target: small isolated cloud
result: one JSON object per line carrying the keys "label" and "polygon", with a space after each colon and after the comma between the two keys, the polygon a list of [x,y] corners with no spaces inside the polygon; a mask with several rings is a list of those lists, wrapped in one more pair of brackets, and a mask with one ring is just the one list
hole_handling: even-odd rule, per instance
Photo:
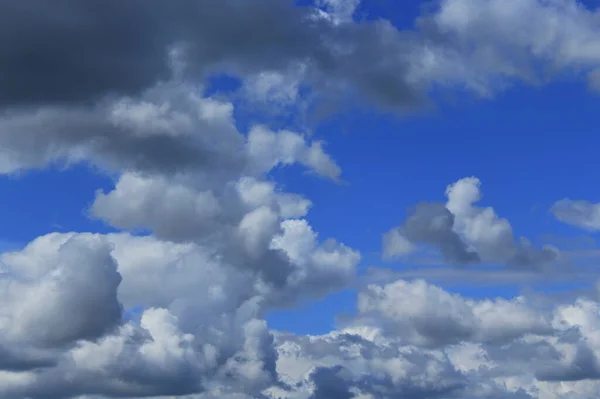
{"label": "small isolated cloud", "polygon": [[512,227],[507,220],[499,217],[491,207],[479,207],[475,205],[482,197],[479,179],[472,177],[459,180],[446,188],[447,203],[421,203],[413,208],[405,222],[400,226],[384,234],[383,239],[383,256],[387,259],[400,257],[413,251],[418,244],[425,244],[437,248],[447,262],[461,265],[480,263],[500,264],[512,267],[539,268],[557,259],[558,251],[548,246],[536,249],[525,237],[515,238]]}
{"label": "small isolated cloud", "polygon": [[556,202],[551,209],[551,213],[560,221],[564,223],[590,231],[596,231],[600,230],[600,204],[582,200],[563,199]]}

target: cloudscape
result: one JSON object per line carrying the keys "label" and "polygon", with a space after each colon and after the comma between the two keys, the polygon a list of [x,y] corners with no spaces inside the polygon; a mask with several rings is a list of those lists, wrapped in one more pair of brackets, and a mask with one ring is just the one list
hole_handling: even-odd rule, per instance
{"label": "cloudscape", "polygon": [[0,399],[104,399],[115,398],[254,399],[591,399],[600,396],[600,249],[596,241],[600,226],[598,107],[600,96],[600,12],[593,1],[573,0],[15,0],[0,1]]}

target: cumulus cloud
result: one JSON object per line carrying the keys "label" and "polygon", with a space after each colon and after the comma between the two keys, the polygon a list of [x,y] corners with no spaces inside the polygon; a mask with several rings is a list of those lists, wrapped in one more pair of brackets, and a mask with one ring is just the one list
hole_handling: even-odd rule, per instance
{"label": "cumulus cloud", "polygon": [[583,74],[593,87],[598,63],[597,50],[599,43],[596,38],[599,27],[597,10],[591,10],[579,1],[563,0],[555,1],[523,0],[513,1],[508,4],[500,0],[442,0],[434,12],[421,18],[419,24],[424,35],[430,38],[420,52],[422,69],[414,73],[416,78],[423,80],[431,79],[442,85],[461,85],[487,97],[517,81],[539,84],[547,82],[555,75],[573,72]]}
{"label": "cumulus cloud", "polygon": [[279,356],[277,368],[284,381],[296,388],[293,393],[271,388],[272,397],[293,398],[343,397],[353,398],[395,397],[426,398],[446,397],[451,398],[477,397],[486,398],[584,398],[600,386],[597,372],[598,352],[598,303],[584,298],[548,306],[526,297],[490,300],[465,298],[424,282],[399,280],[382,286],[370,286],[360,293],[357,315],[338,330],[319,336],[302,336],[280,333],[275,335]]}
{"label": "cumulus cloud", "polygon": [[[194,394],[215,395],[256,394],[279,383],[273,337],[263,317],[269,309],[289,306],[306,299],[317,299],[345,286],[352,280],[360,253],[334,240],[321,240],[304,219],[312,203],[300,195],[285,192],[266,176],[274,167],[297,164],[335,181],[342,172],[320,143],[295,132],[256,127],[244,135],[235,127],[232,104],[206,97],[191,85],[173,81],[152,87],[138,96],[110,100],[87,110],[103,130],[80,130],[67,117],[73,108],[60,105],[53,121],[65,122],[57,128],[50,121],[27,120],[28,110],[19,115],[20,123],[32,123],[35,129],[4,129],[6,172],[57,162],[89,162],[119,173],[114,190],[98,193],[88,212],[120,229],[152,232],[152,236],[138,237],[124,233],[108,235],[85,233],[51,234],[37,238],[23,249],[2,256],[6,288],[1,325],[6,339],[0,346],[5,356],[0,397],[64,398],[98,394],[102,397],[139,397]],[[46,141],[33,140],[40,131],[49,134]],[[167,142],[175,143],[178,149],[170,154]],[[123,307],[131,315],[130,320],[122,316]],[[181,157],[180,149],[190,154],[188,160]]]}
{"label": "cumulus cloud", "polygon": [[591,231],[595,231],[600,230],[600,204],[593,203],[583,200],[577,200],[563,199],[556,202],[551,209],[552,214],[561,222]]}
{"label": "cumulus cloud", "polygon": [[31,342],[40,347],[63,345],[81,339],[93,339],[101,337],[121,321],[121,307],[117,297],[117,289],[121,281],[115,261],[111,256],[110,244],[100,237],[92,241],[81,241],[76,238],[63,243],[51,257],[43,257],[33,262],[28,262],[19,254],[7,254],[1,257],[6,269],[2,276],[3,292],[2,297],[3,307],[0,327],[6,340]]}
{"label": "cumulus cloud", "polygon": [[437,247],[446,261],[460,265],[477,263],[498,264],[509,266],[538,268],[557,260],[558,252],[555,248],[548,246],[537,249],[526,239],[522,237],[515,239],[512,227],[507,220],[499,217],[491,207],[479,207],[475,205],[482,197],[479,179],[472,177],[460,179],[446,188],[447,203],[422,203],[417,205],[402,225],[383,234],[383,257],[389,259],[397,258],[415,251],[420,243]]}
{"label": "cumulus cloud", "polygon": [[[266,284],[250,270],[229,264],[200,243],[176,243],[151,237],[137,237],[124,233],[106,235],[82,234],[53,234],[38,238],[21,251],[4,254],[1,260],[6,270],[19,270],[32,286],[40,285],[59,267],[80,267],[68,261],[85,259],[91,266],[83,268],[94,292],[104,292],[97,273],[106,270],[93,263],[89,248],[97,248],[112,274],[112,284],[106,295],[130,309],[145,305],[138,317],[122,321],[107,309],[111,321],[101,323],[113,328],[90,334],[75,321],[101,316],[94,294],[85,302],[64,303],[68,313],[55,316],[61,322],[57,330],[34,329],[4,336],[7,356],[3,358],[0,391],[3,397],[79,397],[86,394],[102,397],[131,397],[192,395],[196,398],[265,396],[274,398],[367,397],[461,398],[466,397],[530,399],[540,391],[549,398],[563,398],[563,391],[582,398],[598,387],[597,365],[600,354],[600,304],[584,297],[552,306],[525,296],[509,299],[470,299],[419,280],[368,286],[359,293],[356,314],[344,321],[340,328],[322,336],[302,336],[268,330],[263,312],[295,296],[295,300],[331,287],[326,279],[351,273],[355,255],[336,252],[334,243],[318,245],[306,222],[291,219],[283,224],[281,235],[273,239],[271,246],[285,251],[296,271],[283,288]],[[38,306],[37,298],[27,296],[22,306]],[[63,312],[53,301],[46,312]],[[112,302],[104,298],[101,305],[107,306]],[[93,326],[95,320],[88,319],[85,324]],[[80,310],[84,304],[94,307]]]}
{"label": "cumulus cloud", "polygon": [[424,346],[436,346],[459,342],[465,340],[487,342],[504,341],[508,338],[532,334],[543,335],[552,331],[550,317],[526,302],[525,298],[515,298],[509,301],[501,299],[482,301],[470,301],[458,295],[454,295],[420,280],[409,283],[401,280],[383,287],[369,286],[367,290],[359,295],[358,304],[358,312],[359,325],[368,325],[370,320],[374,322],[373,328],[389,329],[388,335],[394,336],[413,345]]}
{"label": "cumulus cloud", "polygon": [[[239,265],[231,265],[214,254],[215,248],[194,244],[181,244],[125,234],[100,235],[88,234],[53,234],[38,238],[21,251],[3,255],[2,262],[8,270],[20,270],[20,276],[7,275],[4,281],[9,289],[4,300],[1,329],[7,345],[2,365],[6,378],[0,373],[2,397],[70,397],[92,393],[108,397],[180,395],[219,390],[252,394],[278,383],[275,367],[277,358],[272,335],[263,318],[265,310],[312,296],[320,296],[344,284],[352,274],[359,255],[348,249],[344,252],[334,245],[317,247],[312,231],[296,227],[294,238],[306,243],[300,247],[284,233],[273,239],[274,246],[290,254],[293,273],[284,287],[270,285]],[[122,321],[121,305],[128,309],[143,308],[139,317]],[[95,262],[92,249],[99,251],[99,260]],[[19,278],[30,282],[20,285]]]}

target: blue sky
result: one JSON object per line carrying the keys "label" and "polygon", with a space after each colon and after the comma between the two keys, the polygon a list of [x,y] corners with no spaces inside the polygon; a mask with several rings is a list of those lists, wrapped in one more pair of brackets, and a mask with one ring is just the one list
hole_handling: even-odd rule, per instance
{"label": "blue sky", "polygon": [[[599,138],[596,132],[600,77],[600,15],[595,2],[568,0],[445,0],[433,1],[337,0],[301,1],[266,0],[151,3],[142,14],[134,4],[99,2],[90,8],[72,2],[57,10],[32,2],[30,7],[0,7],[0,52],[7,61],[0,73],[0,398],[60,399],[168,397],[187,399],[371,399],[405,397],[420,399],[589,399],[600,390],[600,280],[597,272],[600,193],[596,188]],[[99,14],[94,7],[113,7]]]}

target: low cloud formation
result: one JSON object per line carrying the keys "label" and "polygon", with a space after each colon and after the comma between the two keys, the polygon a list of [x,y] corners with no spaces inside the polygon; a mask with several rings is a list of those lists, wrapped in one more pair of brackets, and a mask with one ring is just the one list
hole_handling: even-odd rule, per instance
{"label": "low cloud formation", "polygon": [[370,286],[359,294],[357,315],[346,323],[343,328],[324,335],[307,337],[288,334],[276,334],[279,357],[277,368],[284,381],[297,388],[291,393],[278,388],[271,389],[272,397],[299,398],[337,397],[342,398],[393,398],[397,397],[420,398],[533,398],[584,398],[598,389],[599,329],[598,302],[583,298],[550,307],[531,298],[519,297],[512,299],[478,300],[465,298],[419,280],[411,281],[400,280],[384,285]]}
{"label": "low cloud formation", "polygon": [[[359,255],[349,250],[343,251],[334,245],[316,246],[312,231],[301,221],[290,222],[283,226],[283,233],[273,239],[273,246],[289,255],[290,278],[278,286],[262,279],[258,273],[215,256],[217,248],[198,244],[179,244],[150,237],[136,237],[124,233],[105,236],[85,233],[53,234],[36,239],[22,251],[4,254],[1,260],[7,271],[2,280],[8,289],[2,310],[3,354],[0,394],[4,397],[66,398],[86,394],[95,394],[110,397],[128,397],[189,394],[218,390],[252,394],[279,383],[275,367],[277,358],[272,335],[263,318],[267,309],[322,295],[344,284],[351,275]],[[142,309],[137,316],[122,319],[121,307],[128,309]]]}
{"label": "low cloud formation", "polygon": [[479,207],[475,205],[482,197],[479,180],[474,177],[460,179],[446,188],[447,203],[420,203],[409,214],[408,218],[401,226],[391,230],[383,235],[383,259],[395,259],[416,251],[419,244],[423,244],[436,247],[447,262],[460,265],[477,264],[499,264],[510,267],[527,268],[540,268],[555,261],[559,254],[557,250],[549,246],[535,248],[526,238],[515,239],[512,227],[507,220],[499,217],[491,207]]}

